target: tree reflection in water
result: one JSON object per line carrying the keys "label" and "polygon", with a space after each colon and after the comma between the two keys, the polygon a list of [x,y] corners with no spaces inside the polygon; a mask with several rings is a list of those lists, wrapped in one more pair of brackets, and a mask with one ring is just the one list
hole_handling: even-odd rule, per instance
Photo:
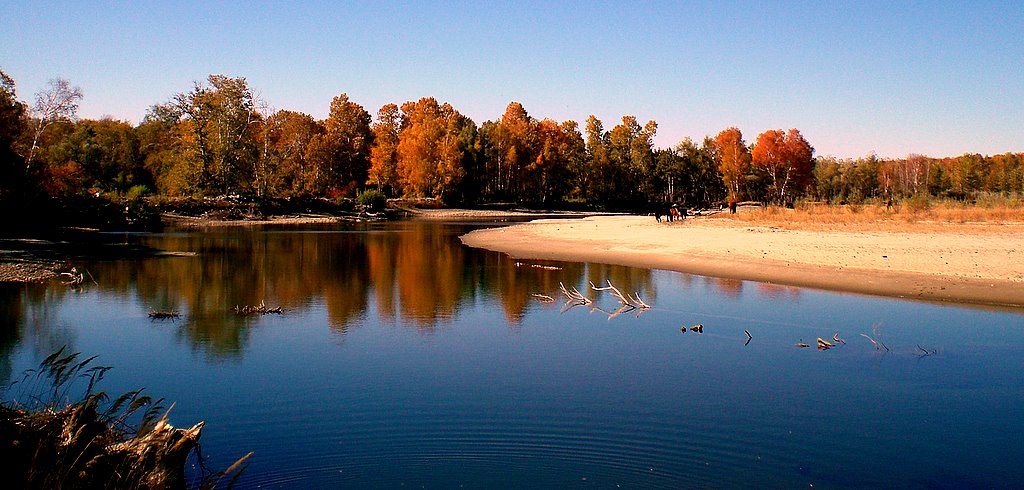
{"label": "tree reflection in water", "polygon": [[[460,306],[484,297],[497,298],[510,327],[516,327],[530,308],[539,306],[532,293],[558,295],[558,283],[572,284],[599,300],[608,293],[590,291],[588,283],[602,284],[610,280],[623,291],[638,292],[652,305],[657,298],[651,271],[627,267],[576,263],[559,263],[556,267],[540,268],[517,262],[502,254],[471,249],[462,245],[457,236],[469,231],[469,225],[405,222],[382,224],[340,225],[333,228],[233,228],[125,237],[174,254],[166,257],[110,261],[87,265],[97,279],[99,292],[141,302],[141,317],[152,311],[176,311],[182,315],[179,319],[154,321],[163,328],[172,325],[193,348],[224,359],[240,356],[249,338],[249,331],[265,322],[261,316],[238,316],[231,310],[237,305],[283,306],[286,315],[315,313],[322,307],[330,330],[343,335],[373,315],[378,321],[428,332],[458,316]],[[16,324],[24,306],[45,302],[23,294],[15,298],[4,297],[9,324]],[[63,290],[47,294],[68,294]]]}

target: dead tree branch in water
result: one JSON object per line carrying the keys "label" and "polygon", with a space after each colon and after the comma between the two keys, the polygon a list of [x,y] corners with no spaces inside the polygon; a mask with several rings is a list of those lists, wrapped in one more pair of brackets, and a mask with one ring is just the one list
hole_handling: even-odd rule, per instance
{"label": "dead tree branch in water", "polygon": [[543,270],[549,270],[553,271],[562,270],[562,268],[557,266],[553,266],[540,264],[531,264],[520,262],[516,262],[513,264],[517,267],[528,267],[535,268]]}
{"label": "dead tree branch in water", "polygon": [[176,319],[181,315],[176,311],[152,311],[147,315],[152,319],[157,319],[161,320],[166,319]]}
{"label": "dead tree branch in water", "polygon": [[236,315],[243,316],[251,316],[264,315],[272,313],[277,314],[283,314],[283,310],[280,306],[273,308],[268,308],[262,300],[259,305],[253,306],[246,305],[241,307],[237,305],[232,309]]}
{"label": "dead tree branch in water", "polygon": [[569,306],[589,305],[593,303],[591,299],[585,296],[575,287],[568,289],[560,281],[559,285],[561,291],[568,299],[565,306]]}
{"label": "dead tree branch in water", "polygon": [[598,287],[592,282],[590,283],[591,287],[594,291],[611,291],[612,296],[619,300],[619,302],[625,306],[630,306],[634,308],[639,308],[643,310],[651,308],[651,306],[644,302],[640,297],[638,292],[633,293],[633,296],[625,295],[608,280],[607,281],[608,287]]}
{"label": "dead tree branch in water", "polygon": [[862,333],[860,335],[868,339],[872,344],[876,350],[885,350],[885,352],[891,352],[891,349],[884,343],[882,341],[880,337],[880,326],[877,324],[875,324],[872,329],[874,337]]}

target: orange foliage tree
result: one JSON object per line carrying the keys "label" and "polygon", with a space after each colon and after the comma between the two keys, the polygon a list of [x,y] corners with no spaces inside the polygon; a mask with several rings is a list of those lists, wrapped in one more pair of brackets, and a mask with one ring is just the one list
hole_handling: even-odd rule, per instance
{"label": "orange foliage tree", "polygon": [[341,195],[351,195],[361,185],[366,182],[373,134],[370,128],[371,117],[362,106],[349,100],[347,94],[343,93],[332,100],[329,117],[324,121],[324,133],[315,135],[308,145],[306,159],[309,163],[307,175],[307,184],[311,186],[314,194]]}
{"label": "orange foliage tree", "polygon": [[416,102],[407,102],[402,105],[402,125],[397,151],[398,159],[397,166],[399,181],[406,196],[444,198],[455,193],[465,174],[464,160],[472,148],[476,130],[473,121],[458,112],[449,103],[439,104],[434,98],[426,97]]}
{"label": "orange foliage tree", "polygon": [[740,130],[734,126],[719,132],[714,141],[716,158],[722,177],[727,189],[729,202],[735,202],[741,199],[744,188],[743,184],[745,178],[751,169],[751,154],[744,141]]}
{"label": "orange foliage tree", "polygon": [[398,187],[398,150],[402,117],[396,104],[390,103],[381,107],[377,115],[376,121],[372,126],[374,137],[374,144],[371,150],[367,184],[375,186],[378,190],[392,196]]}
{"label": "orange foliage tree", "polygon": [[781,204],[791,201],[793,196],[805,190],[812,180],[814,163],[813,156],[814,149],[803,137],[797,129],[791,129],[787,132],[780,130],[767,130],[759,135],[751,155],[752,164],[769,177],[769,194],[774,201]]}

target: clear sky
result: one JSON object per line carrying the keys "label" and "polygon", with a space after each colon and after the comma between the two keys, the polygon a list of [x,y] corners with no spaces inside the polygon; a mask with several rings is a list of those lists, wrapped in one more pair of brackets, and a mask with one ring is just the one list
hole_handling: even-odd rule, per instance
{"label": "clear sky", "polygon": [[1014,1],[687,2],[494,2],[246,2],[206,1],[56,2],[0,0],[0,67],[16,80],[19,98],[29,102],[50,78],[64,77],[84,90],[80,116],[94,119],[107,115],[137,123],[152,104],[166,101],[212,74],[246,77],[251,87],[274,108],[294,110],[325,118],[332,98],[343,92],[373,115],[383,105],[432,96],[479,122],[499,118],[510,100],[520,101],[532,117],[582,122],[593,113],[610,129],[625,115],[658,122],[657,147],[669,147],[688,137],[698,141],[731,125],[740,128],[749,143],[765,129],[799,128],[819,155],[903,157],[912,152],[938,157],[974,152],[985,154],[1024,151],[1024,2]]}

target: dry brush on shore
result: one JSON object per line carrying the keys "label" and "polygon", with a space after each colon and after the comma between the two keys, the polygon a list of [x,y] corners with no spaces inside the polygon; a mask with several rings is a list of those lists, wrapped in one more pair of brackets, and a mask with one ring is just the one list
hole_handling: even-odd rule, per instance
{"label": "dry brush on shore", "polygon": [[729,219],[752,224],[767,224],[793,229],[822,226],[841,226],[904,229],[909,225],[917,227],[959,225],[1024,225],[1024,200],[1007,198],[967,203],[959,201],[935,200],[914,198],[901,201],[871,201],[838,205],[818,202],[798,202],[792,209],[778,206],[749,206],[741,208],[741,212],[735,214],[717,213],[711,219]]}
{"label": "dry brush on shore", "polygon": [[205,470],[195,483],[186,480],[185,466],[190,457],[198,457],[199,440],[204,423],[200,422],[187,429],[174,428],[168,421],[169,409],[164,410],[162,399],[154,400],[137,389],[112,399],[96,387],[110,367],[92,365],[93,357],[81,360],[78,353],[66,354],[63,348],[42,361],[38,369],[30,370],[9,388],[4,402],[0,404],[0,467],[8,488],[46,489],[63,488],[115,488],[138,489],[197,488],[214,488],[230,475],[228,486],[237,478],[249,454],[224,471]]}

